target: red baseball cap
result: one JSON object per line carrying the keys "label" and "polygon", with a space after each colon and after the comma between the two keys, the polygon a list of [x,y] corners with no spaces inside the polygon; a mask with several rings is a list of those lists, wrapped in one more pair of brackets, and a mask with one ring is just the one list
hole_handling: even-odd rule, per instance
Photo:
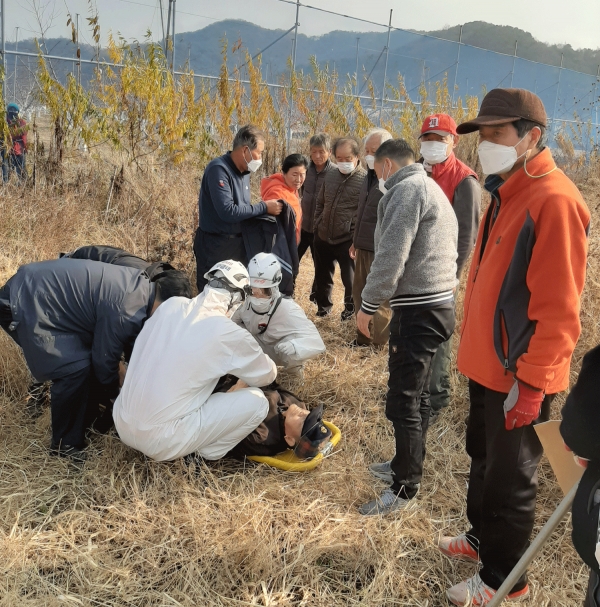
{"label": "red baseball cap", "polygon": [[434,114],[427,117],[424,121],[421,130],[421,136],[427,133],[435,133],[440,135],[444,135],[448,134],[457,135],[457,126],[453,118],[447,114]]}

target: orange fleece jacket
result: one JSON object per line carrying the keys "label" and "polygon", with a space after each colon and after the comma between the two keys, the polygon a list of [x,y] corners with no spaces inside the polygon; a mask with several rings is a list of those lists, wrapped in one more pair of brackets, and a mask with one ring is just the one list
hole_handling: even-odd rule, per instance
{"label": "orange fleece jacket", "polygon": [[297,190],[289,187],[285,182],[283,175],[279,172],[261,180],[261,196],[262,200],[272,200],[281,199],[288,203],[294,211],[296,216],[296,229],[297,243],[300,242],[302,219],[302,213],[300,201]]}
{"label": "orange fleece jacket", "polygon": [[[508,393],[514,382],[515,374],[505,368],[494,342],[494,331],[498,331],[496,308],[510,264],[514,257],[518,237],[527,221],[535,226],[531,256],[520,265],[526,270],[524,283],[530,294],[529,303],[519,310],[521,315],[526,314],[534,329],[525,352],[516,360],[516,378],[549,394],[560,392],[568,387],[570,362],[580,331],[580,297],[584,286],[587,256],[587,233],[590,221],[589,211],[578,189],[562,171],[557,170],[539,179],[530,178],[522,168],[499,187],[501,205],[496,221],[491,228],[484,253],[481,258],[482,239],[486,221],[480,227],[465,294],[464,315],[457,363],[461,373],[492,390]],[[526,164],[531,175],[540,175],[551,170],[555,165],[550,151],[546,148]],[[500,329],[504,349],[507,335],[504,324]]]}

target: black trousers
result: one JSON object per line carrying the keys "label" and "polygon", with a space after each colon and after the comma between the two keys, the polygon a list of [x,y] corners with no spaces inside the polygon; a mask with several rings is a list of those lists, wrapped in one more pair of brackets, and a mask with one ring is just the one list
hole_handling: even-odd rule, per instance
{"label": "black trousers", "polygon": [[[537,469],[543,450],[534,428],[534,424],[549,420],[550,407],[555,395],[545,395],[539,418],[531,425],[506,431],[503,407],[507,394],[493,391],[471,380],[469,384],[470,410],[466,436],[466,450],[472,461],[467,496],[467,514],[471,527],[467,536],[473,547],[478,549],[482,567],[479,573],[483,581],[494,590],[498,588],[527,549],[534,524],[536,498],[538,482]],[[521,590],[528,581],[524,574],[511,591]]]}
{"label": "black trousers", "polygon": [[429,388],[431,373],[431,361],[440,344],[451,336],[455,325],[454,305],[450,303],[433,308],[404,307],[395,310],[390,326],[389,353],[389,375],[386,405],[386,416],[393,423],[395,438],[396,452],[391,464],[393,475],[392,490],[401,497],[410,499],[417,493],[422,476],[426,437],[428,428],[430,411]]}
{"label": "black trousers", "polygon": [[214,265],[220,261],[231,259],[247,265],[248,261],[244,244],[243,239],[241,235],[224,235],[208,233],[198,228],[194,240],[194,253],[196,258],[197,270],[197,286],[200,293],[208,281],[203,277]]}
{"label": "black trousers", "polygon": [[112,400],[118,395],[118,386],[105,386],[99,383],[90,366],[82,370],[52,381],[50,403],[52,426],[52,442],[56,445],[67,445],[82,449],[85,445],[85,433],[91,426],[101,432],[107,432],[112,426]]}
{"label": "black trousers", "polygon": [[300,241],[298,245],[298,255],[300,261],[306,252],[310,247],[311,255],[314,261],[314,234],[301,229],[301,237]]}
{"label": "black trousers", "polygon": [[347,311],[354,312],[352,292],[355,265],[349,254],[349,250],[352,243],[351,240],[338,244],[333,245],[321,240],[316,233],[314,237],[313,250],[315,266],[315,300],[320,311],[329,311],[333,308],[332,295],[336,260],[339,265],[341,277],[344,287],[344,306]]}
{"label": "black trousers", "polygon": [[590,569],[590,574],[587,592],[584,607],[600,607],[600,577],[596,571]]}

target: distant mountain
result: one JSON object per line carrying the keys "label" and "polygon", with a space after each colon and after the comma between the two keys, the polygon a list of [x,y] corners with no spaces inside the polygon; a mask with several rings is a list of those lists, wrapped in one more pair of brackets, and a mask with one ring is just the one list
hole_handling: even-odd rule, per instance
{"label": "distant mountain", "polygon": [[[387,74],[389,83],[397,84],[398,75],[402,75],[408,91],[415,97],[423,77],[433,83],[446,75],[451,89],[456,77],[457,95],[481,95],[484,89],[511,85],[536,91],[543,99],[552,117],[556,101],[561,53],[563,58],[560,87],[556,109],[557,117],[571,118],[575,109],[585,118],[590,115],[594,90],[595,77],[600,63],[600,49],[575,50],[569,45],[547,45],[523,30],[476,21],[464,25],[459,58],[458,53],[459,26],[428,32],[391,31]],[[327,65],[339,73],[341,84],[347,81],[346,75],[355,75],[357,39],[359,47],[359,83],[364,95],[366,75],[370,75],[379,96],[382,87],[385,56],[382,52],[386,43],[386,33],[334,31],[318,37],[298,36],[296,68],[310,71],[309,57],[314,55],[321,66]],[[176,64],[182,68],[187,61],[196,74],[218,75],[221,62],[221,50],[224,38],[229,44],[229,68],[245,63],[245,57],[241,50],[231,55],[231,50],[238,40],[252,54],[256,54],[283,34],[285,30],[271,30],[240,20],[224,20],[210,25],[198,31],[181,33],[176,35]],[[262,54],[262,69],[265,80],[275,82],[288,71],[287,62],[291,52],[292,34],[288,34]],[[46,41],[47,52],[53,55],[74,56],[74,45],[66,38]],[[33,40],[19,42],[19,50],[37,53]],[[92,47],[82,46],[82,57],[90,59],[94,54]],[[67,68],[54,60],[56,72],[63,75]],[[91,75],[91,67],[83,66],[83,79]],[[7,72],[10,79],[13,58],[9,55]],[[512,57],[518,40],[517,59]],[[13,50],[14,45],[7,44],[7,49]]]}

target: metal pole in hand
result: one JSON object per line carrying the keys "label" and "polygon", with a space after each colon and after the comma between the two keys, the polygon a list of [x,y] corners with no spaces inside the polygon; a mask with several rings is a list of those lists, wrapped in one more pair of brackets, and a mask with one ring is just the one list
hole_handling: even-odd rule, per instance
{"label": "metal pole in hand", "polygon": [[531,544],[525,553],[521,558],[488,604],[488,607],[499,607],[505,598],[510,592],[515,584],[526,571],[529,565],[541,550],[559,524],[566,516],[570,508],[575,496],[578,487],[578,483],[573,486],[569,492],[563,499],[548,521],[540,531]]}
{"label": "metal pole in hand", "polygon": [[386,46],[385,48],[386,52],[386,56],[384,68],[383,84],[381,98],[381,103],[379,117],[379,124],[381,127],[382,118],[382,114],[385,96],[387,75],[387,71],[389,55],[389,49],[392,19],[393,10],[391,8],[390,13]]}

